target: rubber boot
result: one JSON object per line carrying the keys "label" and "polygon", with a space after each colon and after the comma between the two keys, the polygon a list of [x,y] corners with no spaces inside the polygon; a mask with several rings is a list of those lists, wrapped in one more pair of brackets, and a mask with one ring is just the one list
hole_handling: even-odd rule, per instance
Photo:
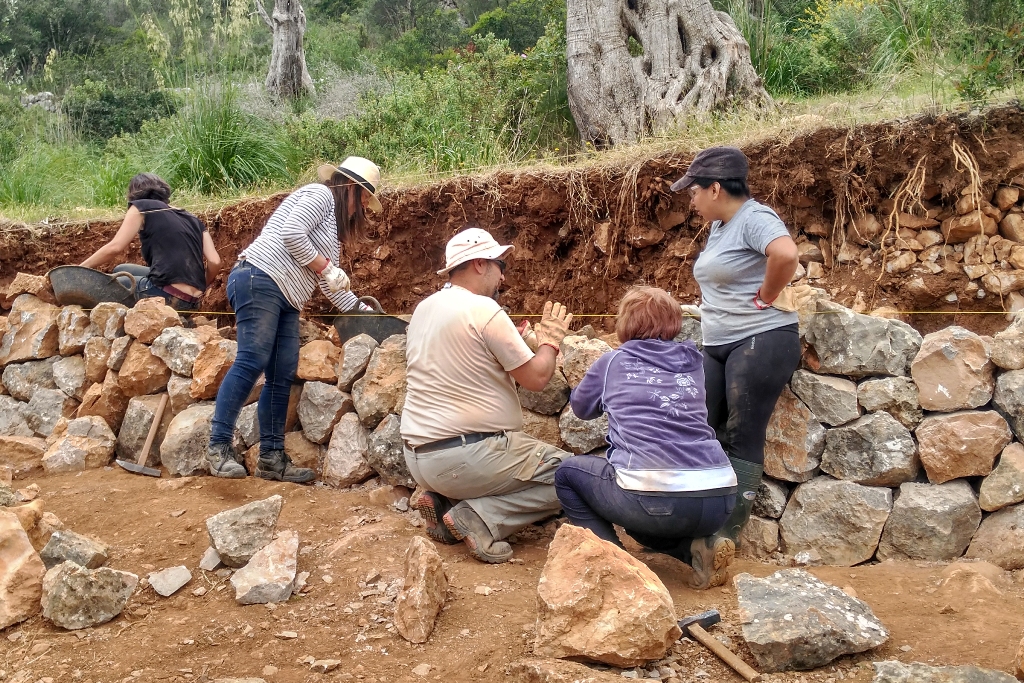
{"label": "rubber boot", "polygon": [[760,484],[764,465],[736,459],[730,456],[729,459],[737,476],[738,483],[736,501],[734,509],[724,526],[715,536],[728,538],[738,545],[738,539],[741,531],[750,517],[752,506]]}
{"label": "rubber boot", "polygon": [[292,483],[307,483],[312,481],[316,478],[316,474],[312,469],[295,467],[283,450],[272,450],[260,453],[255,475],[261,478]]}
{"label": "rubber boot", "polygon": [[240,456],[229,443],[217,443],[208,445],[207,458],[212,476],[233,479],[245,478],[247,474]]}

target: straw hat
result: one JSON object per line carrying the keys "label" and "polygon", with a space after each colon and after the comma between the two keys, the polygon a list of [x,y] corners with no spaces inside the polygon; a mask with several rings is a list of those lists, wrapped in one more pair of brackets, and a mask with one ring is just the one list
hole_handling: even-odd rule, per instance
{"label": "straw hat", "polygon": [[330,164],[318,166],[318,175],[321,181],[326,182],[330,181],[335,172],[339,172],[357,183],[372,196],[368,207],[374,212],[379,214],[382,210],[382,206],[376,195],[380,184],[380,171],[378,166],[367,159],[360,157],[350,156],[340,165],[336,167]]}
{"label": "straw hat", "polygon": [[446,265],[444,269],[437,271],[437,275],[445,275],[452,269],[463,263],[475,259],[496,260],[515,249],[513,245],[501,245],[485,230],[478,228],[468,228],[456,234],[446,245]]}

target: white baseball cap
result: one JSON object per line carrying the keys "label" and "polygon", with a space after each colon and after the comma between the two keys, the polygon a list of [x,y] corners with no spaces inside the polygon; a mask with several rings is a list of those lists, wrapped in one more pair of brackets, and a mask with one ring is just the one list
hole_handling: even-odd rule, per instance
{"label": "white baseball cap", "polygon": [[514,250],[514,245],[501,245],[485,230],[478,228],[468,228],[458,233],[447,242],[446,249],[446,265],[444,269],[437,271],[437,275],[444,275],[457,266],[471,260],[480,259],[495,260]]}
{"label": "white baseball cap", "polygon": [[343,174],[358,184],[370,194],[369,209],[378,214],[383,210],[377,195],[380,186],[381,174],[378,166],[367,159],[361,157],[349,156],[337,167],[331,164],[321,165],[318,169],[318,176],[325,183],[330,181],[335,172]]}

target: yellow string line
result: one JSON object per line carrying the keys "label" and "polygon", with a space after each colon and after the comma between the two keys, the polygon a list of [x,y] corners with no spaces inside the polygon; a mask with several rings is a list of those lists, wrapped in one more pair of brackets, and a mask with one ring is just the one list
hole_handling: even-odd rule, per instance
{"label": "yellow string line", "polygon": [[[901,315],[1004,315],[1013,314],[1013,311],[1003,311],[893,311]],[[317,317],[357,317],[361,318],[374,317],[396,317],[412,314],[364,313],[331,313],[311,314],[301,314],[304,318]],[[212,316],[235,316],[236,312],[192,311],[176,311],[180,314]],[[573,318],[598,318],[617,317],[617,314],[573,314]],[[540,318],[543,314],[508,313],[509,317],[531,317]],[[824,314],[840,314],[842,311],[812,311],[806,313],[811,315]],[[682,317],[699,319],[699,317],[684,313]],[[83,311],[90,311],[93,309],[83,309]]]}

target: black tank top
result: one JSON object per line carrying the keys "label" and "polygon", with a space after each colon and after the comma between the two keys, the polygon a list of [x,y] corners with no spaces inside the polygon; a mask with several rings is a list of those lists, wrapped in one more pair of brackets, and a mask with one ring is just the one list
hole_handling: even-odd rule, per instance
{"label": "black tank top", "polygon": [[206,290],[206,281],[203,254],[203,234],[207,229],[203,222],[188,211],[171,207],[162,201],[147,199],[140,199],[129,202],[129,206],[134,206],[143,214],[144,224],[139,234],[142,256],[151,270],[149,278],[154,285],[161,287],[177,283],[187,284],[201,291]]}

